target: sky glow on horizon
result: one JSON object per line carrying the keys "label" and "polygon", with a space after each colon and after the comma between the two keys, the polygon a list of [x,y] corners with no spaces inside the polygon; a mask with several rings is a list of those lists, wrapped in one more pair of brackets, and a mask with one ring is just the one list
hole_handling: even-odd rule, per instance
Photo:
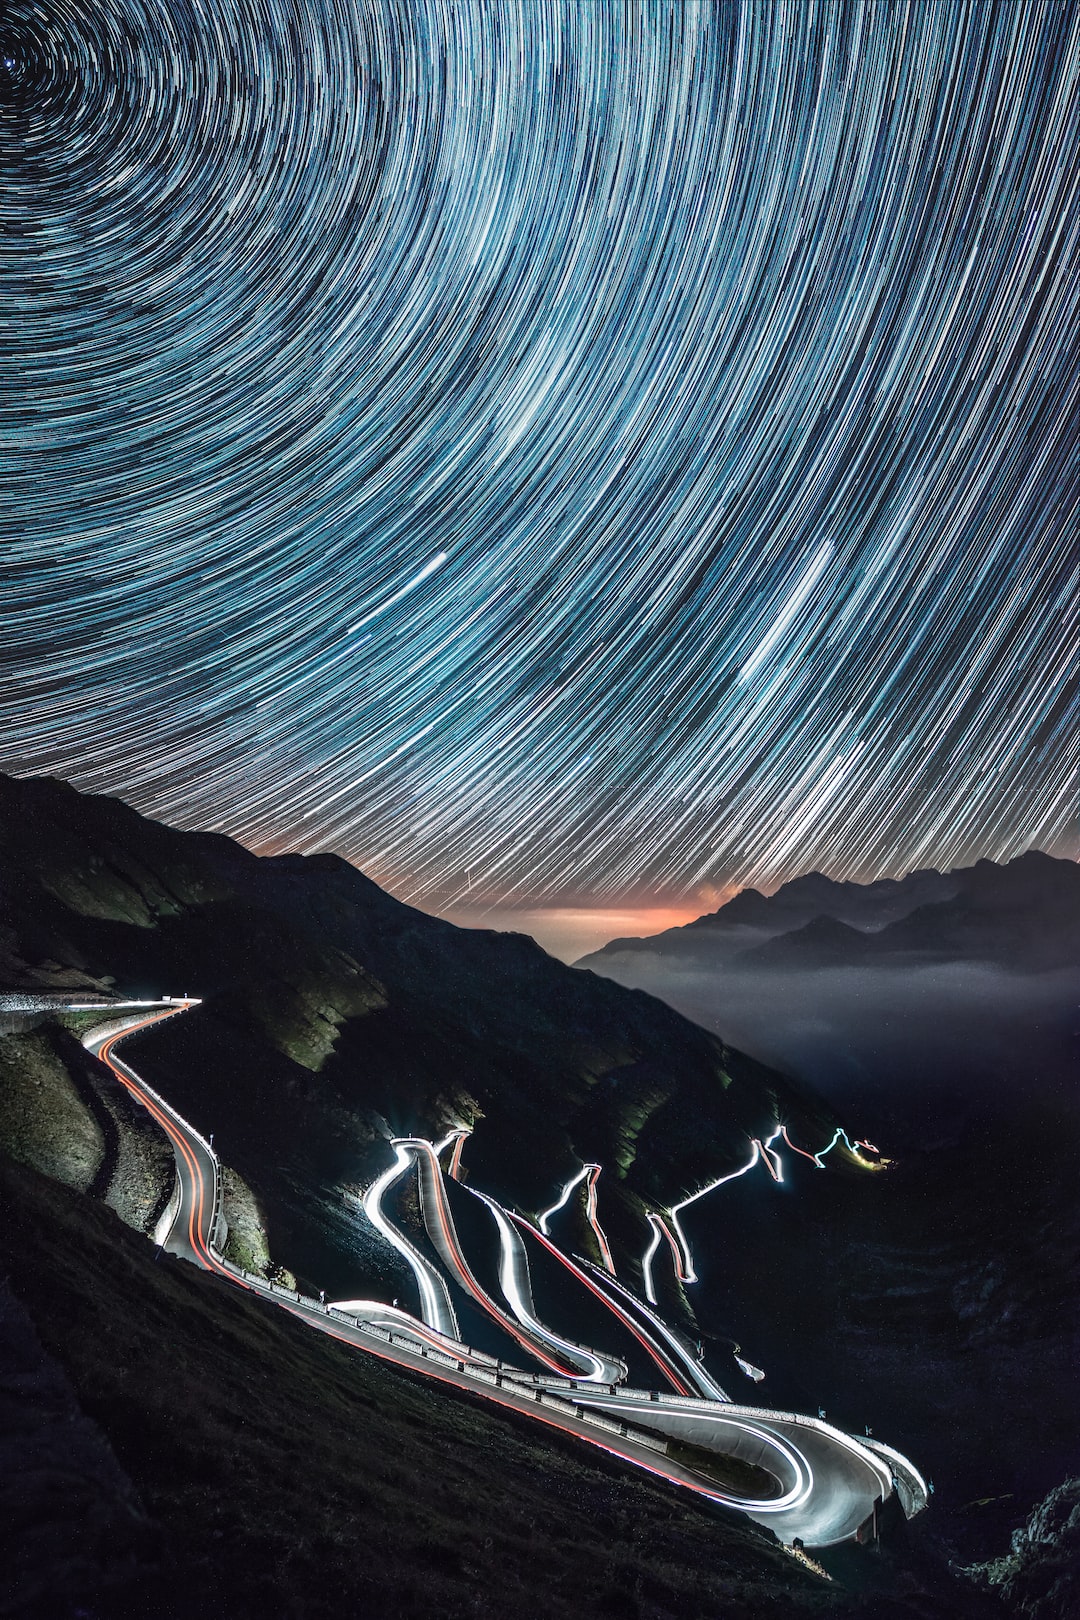
{"label": "sky glow on horizon", "polygon": [[745,883],[767,888],[809,868],[860,879],[1041,849],[1076,855],[1075,584],[1080,8],[1052,3],[872,5],[795,0],[707,5],[315,0],[11,0],[0,33],[0,148],[11,182],[0,202],[0,292],[11,353],[0,409],[5,448],[0,769],[58,775],[180,826],[220,829],[260,851],[336,849],[405,900],[450,914],[541,912],[587,930],[589,915],[696,916]]}

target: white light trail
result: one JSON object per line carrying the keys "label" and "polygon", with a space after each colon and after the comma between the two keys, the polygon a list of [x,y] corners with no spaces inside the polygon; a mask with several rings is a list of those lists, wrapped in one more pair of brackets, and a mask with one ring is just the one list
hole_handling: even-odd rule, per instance
{"label": "white light trail", "polygon": [[444,1281],[420,1253],[382,1214],[381,1200],[390,1187],[414,1163],[415,1155],[411,1148],[394,1143],[395,1163],[384,1172],[368,1190],[363,1199],[364,1211],[374,1227],[406,1260],[415,1277],[420,1292],[423,1321],[454,1340],[460,1338],[458,1322]]}
{"label": "white light trail", "polygon": [[678,1218],[680,1212],[721,1186],[747,1173],[757,1163],[761,1153],[761,1144],[755,1140],[752,1145],[751,1156],[745,1165],[716,1179],[694,1194],[673,1206],[670,1211],[671,1222],[677,1236],[682,1255],[683,1274],[679,1281],[692,1283],[697,1281],[689,1244]]}
{"label": "white light trail", "polygon": [[593,1352],[554,1333],[540,1322],[536,1316],[528,1279],[529,1274],[527,1254],[521,1238],[495,1200],[482,1193],[474,1193],[491,1211],[500,1235],[500,1251],[499,1274],[500,1286],[516,1318],[523,1326],[564,1359],[582,1365],[584,1382],[622,1382],[625,1377],[625,1367],[618,1367],[611,1359],[605,1360]]}
{"label": "white light trail", "polygon": [[589,1172],[591,1166],[583,1165],[581,1169],[569,1180],[565,1184],[556,1202],[538,1216],[538,1224],[542,1232],[547,1236],[550,1232],[550,1218],[566,1205],[574,1188],[578,1186]]}

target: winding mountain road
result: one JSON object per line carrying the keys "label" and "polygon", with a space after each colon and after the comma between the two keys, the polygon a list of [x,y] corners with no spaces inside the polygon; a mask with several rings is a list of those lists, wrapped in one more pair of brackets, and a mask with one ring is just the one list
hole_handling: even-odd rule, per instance
{"label": "winding mountain road", "polygon": [[[819,1419],[732,1404],[661,1319],[606,1272],[572,1261],[530,1223],[487,1198],[502,1247],[499,1276],[512,1311],[507,1315],[479,1286],[465,1258],[445,1194],[438,1148],[420,1137],[395,1141],[395,1164],[370,1188],[363,1205],[377,1230],[403,1254],[416,1276],[424,1320],[377,1301],[353,1300],[324,1305],[244,1272],[225,1259],[219,1163],[211,1144],[117,1055],[116,1046],[137,1030],[187,1011],[193,1000],[128,1014],[84,1035],[84,1044],[154,1117],[173,1143],[178,1187],[159,1238],[166,1249],[267,1298],[315,1328],[360,1349],[558,1428],[714,1501],[740,1509],[785,1540],[820,1548],[876,1532],[876,1511],[895,1488],[909,1517],[926,1505],[926,1484],[909,1460],[876,1442],[862,1443]],[[525,1248],[514,1226],[531,1231],[644,1342],[681,1395],[619,1388],[625,1365],[554,1335],[535,1316]],[[484,1300],[521,1346],[551,1369],[546,1375],[522,1371],[462,1344],[448,1286],[442,1274],[381,1212],[382,1195],[414,1163],[420,1175],[425,1219],[435,1249],[457,1283]],[[739,1495],[672,1454],[680,1445],[693,1447],[695,1461],[709,1451],[738,1457],[767,1470],[776,1484],[767,1499]],[[460,1156],[460,1133],[454,1133],[455,1159]]]}

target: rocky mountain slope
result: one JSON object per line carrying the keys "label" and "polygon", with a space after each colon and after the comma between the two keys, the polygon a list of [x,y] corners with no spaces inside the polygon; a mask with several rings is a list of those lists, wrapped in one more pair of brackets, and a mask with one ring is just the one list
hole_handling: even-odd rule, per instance
{"label": "rocky mountain slope", "polygon": [[935,1477],[934,1519],[961,1558],[992,1557],[1029,1509],[1073,1470],[1080,1437],[1074,1375],[1080,1356],[1080,1227],[1074,1169],[1080,1150],[1080,947],[1080,867],[1032,853],[1001,867],[987,862],[953,873],[917,872],[900,881],[860,886],[809,875],[767,897],[747,891],[707,918],[652,939],[617,941],[585,960],[593,972],[648,990],[756,1056],[817,1087],[896,1162],[872,1187],[851,1180],[830,1188],[797,1166],[784,1195],[746,1179],[733,1185],[691,1232],[703,1285],[697,1314],[706,1334],[737,1322],[746,1351],[768,1369],[770,1398],[804,1408],[816,1400],[854,1428],[866,1421],[891,1435]]}
{"label": "rocky mountain slope", "polygon": [[[601,1162],[604,1227],[631,1276],[647,1236],[642,1210],[683,1196],[745,1157],[747,1137],[769,1131],[780,1116],[801,1139],[820,1144],[831,1138],[836,1118],[824,1100],[755,1062],[651,998],[564,967],[526,937],[458,929],[395,901],[347,863],[332,856],[259,859],[224,838],[172,830],[142,818],[119,801],[85,796],[54,780],[1,778],[0,783],[0,980],[10,986],[104,985],[131,993],[186,993],[204,998],[199,1010],[129,1043],[131,1058],[194,1124],[208,1132],[266,1213],[274,1256],[327,1289],[354,1294],[391,1262],[367,1234],[351,1195],[389,1163],[388,1136],[468,1124],[474,1128],[463,1163],[481,1186],[529,1211],[542,1209],[584,1160]],[[582,1215],[575,1242],[587,1254],[596,1242]]]}
{"label": "rocky mountain slope", "polygon": [[741,1516],[708,1506],[604,1455],[355,1352],[181,1261],[160,1257],[109,1210],[0,1155],[0,1509],[5,1530],[3,1614],[29,1620],[184,1620],[214,1614],[233,1620],[298,1620],[335,1613],[392,1615],[397,1620],[498,1620],[515,1613],[573,1620],[584,1614],[654,1620],[721,1614],[734,1620],[781,1620],[801,1616],[929,1620],[929,1616],[995,1617],[997,1601],[977,1598],[938,1564],[895,1569],[887,1554],[856,1578],[870,1596],[812,1573]]}
{"label": "rocky mountain slope", "polygon": [[1061,1484],[1036,1506],[1025,1523],[1014,1531],[1008,1554],[971,1569],[968,1573],[1004,1595],[1010,1609],[1021,1620],[1070,1620],[1080,1606],[1080,1477],[1074,1476]]}
{"label": "rocky mountain slope", "polygon": [[[602,1161],[601,1212],[623,1274],[634,1280],[644,1208],[671,1201],[744,1159],[747,1139],[783,1118],[796,1141],[825,1142],[837,1119],[829,1102],[648,996],[554,962],[526,938],[460,930],[402,905],[333,857],[258,859],[228,840],[158,827],[115,801],[81,796],[55,781],[0,781],[0,985],[203,995],[201,1008],[130,1042],[129,1058],[214,1140],[228,1167],[234,1215],[256,1265],[272,1255],[327,1291],[395,1293],[404,1283],[357,1213],[354,1193],[388,1162],[389,1135],[472,1123],[464,1164],[479,1184],[535,1212],[583,1159]],[[933,1513],[914,1527],[916,1544],[941,1537],[958,1563],[994,1553],[1025,1510],[1064,1476],[1077,1425],[1071,1375],[1077,1334],[1074,1199],[1060,1172],[1080,1149],[1074,1106],[1036,1073],[1029,1031],[1022,1070],[1008,1068],[1012,1130],[997,1132],[985,1068],[956,1062],[941,1020],[908,1017],[870,1069],[851,1065],[859,999],[837,997],[847,1022],[823,1021],[823,981],[850,984],[852,971],[747,969],[739,977],[787,1067],[841,1097],[855,1128],[904,1153],[887,1176],[822,1175],[798,1159],[782,1186],[763,1175],[735,1181],[685,1215],[702,1281],[693,1298],[706,1344],[735,1340],[769,1372],[761,1393],[774,1405],[817,1406],[856,1431],[869,1420],[939,1478]],[[124,1467],[140,1446],[132,1428],[107,1429],[121,1392],[112,1371],[147,1353],[136,1317],[148,1286],[158,1334],[196,1353],[155,1291],[151,1245],[116,1237],[103,1201],[144,1234],[167,1187],[167,1155],[111,1091],[69,1033],[36,1020],[0,1040],[0,1136],[9,1153],[98,1201],[90,1218],[54,1193],[34,1193],[33,1240],[21,1230],[10,1266],[51,1354],[76,1355],[66,1335],[88,1289],[96,1332],[107,1308],[122,1342],[94,1351],[80,1410],[103,1423]],[[195,1424],[178,1495],[149,1454],[131,1469],[151,1542],[178,1514],[214,1538],[197,1504],[209,1435],[186,1401],[157,1408],[160,1433]],[[942,894],[936,874],[920,874],[913,906],[892,887],[878,901],[850,893],[818,932],[837,951],[872,918],[882,933],[961,897]],[[621,1614],[680,1615],[702,1599],[668,1572],[663,1594],[636,1573],[628,1596],[617,1574],[597,1597]],[[732,931],[745,955],[765,906],[775,941],[812,922],[822,885],[804,884],[777,928],[769,899],[747,897]],[[992,1613],[998,1598],[920,1590],[916,1561],[904,1565],[897,1613]],[[820,1061],[813,1067],[792,989],[808,979]],[[212,1410],[234,1426],[240,1397],[221,1364],[203,1380],[224,1379]],[[993,986],[1054,976],[983,964]],[[267,1464],[264,1438],[254,1435],[239,1491]],[[195,1322],[196,1335],[230,1338],[214,1303]],[[341,1526],[319,1554],[341,1570],[350,1538]],[[115,1513],[130,1513],[128,1484],[114,1478]],[[593,1236],[582,1217],[569,1242],[587,1253]],[[304,1443],[275,1430],[294,1466]],[[318,1403],[304,1395],[302,1425],[318,1425]],[[85,1255],[75,1232],[93,1229],[101,1241]],[[378,1444],[412,1447],[400,1426]],[[270,1535],[267,1561],[293,1557]],[[278,1340],[257,1356],[296,1356]],[[864,1613],[888,1614],[877,1589]],[[979,1018],[993,1026],[984,986]],[[666,1313],[689,1310],[672,1291]],[[259,1510],[277,1523],[273,1493]],[[300,1395],[283,1387],[282,1412]]]}

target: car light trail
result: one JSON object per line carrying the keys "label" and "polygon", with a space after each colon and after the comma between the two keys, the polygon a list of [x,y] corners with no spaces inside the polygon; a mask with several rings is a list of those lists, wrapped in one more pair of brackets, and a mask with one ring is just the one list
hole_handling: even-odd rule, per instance
{"label": "car light trail", "polygon": [[774,1181],[778,1183],[783,1182],[783,1166],[778,1152],[771,1145],[781,1133],[779,1126],[767,1139],[763,1140],[757,1138],[753,1139],[757,1144],[761,1151],[762,1160]]}
{"label": "car light trail", "polygon": [[649,1244],[642,1258],[641,1265],[646,1296],[653,1304],[657,1303],[652,1274],[652,1261],[661,1240],[661,1228],[659,1219],[655,1214],[650,1212],[647,1216],[647,1220],[651,1228],[652,1234]]}
{"label": "car light trail", "polygon": [[[692,1385],[685,1382],[677,1369],[677,1361],[684,1357],[680,1347],[675,1361],[653,1338],[640,1327],[629,1310],[613,1299],[603,1286],[567,1256],[548,1238],[521,1216],[507,1212],[516,1225],[530,1233],[614,1314],[632,1334],[679,1394],[690,1396]],[[605,1279],[640,1310],[640,1302],[631,1297],[612,1279]]]}
{"label": "car light trail", "polygon": [[433,1145],[424,1138],[407,1138],[400,1143],[413,1151],[421,1168],[421,1205],[428,1232],[440,1256],[458,1282],[505,1331],[533,1356],[561,1376],[573,1376],[573,1370],[551,1356],[544,1342],[537,1343],[536,1338],[495,1303],[475,1277],[462,1250],[453,1218],[446,1201],[441,1170]]}
{"label": "car light trail", "polygon": [[538,1227],[543,1234],[550,1235],[550,1218],[567,1205],[573,1191],[584,1181],[586,1188],[586,1217],[596,1237],[604,1268],[613,1275],[617,1274],[608,1241],[598,1221],[596,1184],[603,1168],[599,1163],[591,1162],[585,1164],[564,1186],[557,1201],[538,1216]]}
{"label": "car light trail", "polygon": [[500,1365],[495,1357],[468,1349],[456,1339],[439,1333],[403,1309],[377,1301],[361,1299],[328,1302],[327,1310],[343,1316],[353,1316],[368,1325],[380,1326],[399,1333],[455,1359],[463,1359],[475,1365],[488,1368]]}
{"label": "car light trail", "polygon": [[[929,1487],[908,1459],[879,1442],[861,1442],[816,1419],[727,1404],[727,1397],[660,1318],[602,1269],[587,1261],[577,1266],[531,1223],[479,1193],[495,1218],[504,1262],[519,1261],[508,1284],[533,1322],[532,1332],[549,1333],[535,1317],[520,1231],[530,1233],[629,1328],[683,1393],[690,1393],[670,1365],[686,1366],[701,1396],[682,1400],[637,1390],[602,1396],[580,1375],[557,1377],[554,1391],[578,1406],[580,1418],[536,1407],[544,1392],[536,1379],[470,1349],[459,1338],[394,1307],[362,1299],[321,1307],[242,1276],[215,1251],[214,1226],[220,1182],[218,1161],[209,1143],[115,1055],[114,1046],[137,1030],[188,1009],[179,1001],[165,1012],[84,1037],[84,1042],[163,1128],[176,1154],[182,1231],[169,1240],[170,1248],[253,1294],[268,1297],[309,1326],[396,1365],[406,1364],[445,1385],[471,1389],[487,1400],[569,1434],[708,1499],[739,1508],[785,1537],[799,1536],[810,1546],[828,1546],[855,1536],[875,1505],[892,1491],[894,1473],[904,1486],[901,1505],[909,1518],[925,1506]],[[723,1449],[722,1427],[742,1445],[748,1444],[780,1485],[780,1495],[766,1500],[735,1495],[663,1454],[669,1438],[714,1436],[715,1450]],[[418,1137],[394,1141],[395,1161],[369,1191],[373,1210],[389,1230],[377,1228],[396,1249],[406,1242],[381,1212],[381,1200],[394,1180],[415,1163],[430,1207],[441,1210],[447,1249],[459,1243],[445,1199],[437,1146]],[[623,1422],[623,1439],[602,1439],[581,1427],[591,1413],[616,1414]],[[375,1329],[399,1336],[395,1350],[369,1340]],[[330,1325],[349,1309],[359,1320],[353,1330]],[[778,1132],[757,1144],[758,1156],[767,1156]],[[456,1369],[440,1368],[432,1350],[456,1362]],[[653,1225],[654,1249],[665,1229],[657,1215]],[[737,1355],[736,1360],[751,1377],[760,1372]],[[414,1251],[443,1290],[440,1274]],[[638,1435],[625,1429],[637,1420]],[[532,1354],[540,1352],[520,1337]]]}
{"label": "car light trail", "polygon": [[[730,1397],[712,1377],[700,1361],[693,1357],[663,1319],[616,1280],[604,1274],[596,1267],[590,1265],[599,1292],[610,1308],[630,1312],[645,1320],[649,1334],[655,1335],[653,1342],[689,1378],[691,1387],[699,1397],[709,1401],[730,1402]],[[617,1293],[626,1304],[619,1306],[614,1297]]]}
{"label": "car light trail", "polygon": [[613,1276],[617,1273],[607,1239],[599,1223],[597,1215],[597,1193],[596,1186],[601,1170],[600,1164],[594,1164],[587,1167],[589,1171],[586,1196],[586,1214],[597,1240],[605,1269]]}
{"label": "car light trail", "polygon": [[754,1167],[761,1155],[761,1144],[755,1139],[752,1143],[751,1156],[745,1165],[718,1178],[686,1199],[673,1206],[670,1211],[671,1223],[677,1236],[682,1258],[682,1272],[679,1280],[690,1284],[697,1281],[688,1240],[678,1218],[680,1212],[726,1183],[742,1176]]}
{"label": "car light trail", "polygon": [[422,1316],[428,1325],[454,1339],[461,1337],[458,1323],[445,1281],[404,1235],[386,1219],[381,1207],[382,1198],[394,1182],[409,1169],[416,1158],[410,1144],[394,1143],[396,1162],[381,1175],[364,1196],[363,1208],[373,1226],[406,1260],[414,1274],[420,1292]]}
{"label": "car light trail", "polygon": [[[714,1414],[694,1412],[695,1421],[707,1426],[722,1426],[735,1434],[748,1436],[774,1458],[783,1473],[778,1475],[776,1468],[763,1464],[774,1477],[782,1480],[785,1473],[791,1481],[779,1497],[764,1502],[760,1499],[724,1495],[729,1505],[752,1510],[755,1515],[783,1513],[806,1502],[813,1489],[814,1479],[812,1467],[803,1453],[772,1431],[722,1411]],[[683,1410],[660,1401],[652,1404],[640,1414],[641,1421],[647,1423],[652,1418],[685,1416]],[[625,1411],[625,1405],[617,1401],[605,1400],[589,1396],[579,1403],[591,1409]]]}
{"label": "car light trail", "polygon": [[688,1239],[679,1219],[679,1213],[719,1187],[748,1173],[759,1161],[764,1164],[774,1182],[781,1183],[784,1179],[782,1158],[773,1145],[781,1135],[789,1148],[812,1162],[818,1168],[824,1168],[823,1159],[842,1140],[856,1160],[866,1168],[879,1168],[868,1164],[858,1150],[862,1147],[877,1154],[879,1150],[866,1140],[853,1143],[843,1127],[838,1127],[827,1146],[815,1153],[798,1147],[792,1142],[786,1126],[780,1125],[766,1138],[750,1137],[751,1156],[743,1166],[718,1178],[671,1208],[669,1214],[677,1239],[673,1239],[671,1231],[661,1216],[653,1211],[646,1217],[652,1229],[652,1236],[641,1261],[646,1293],[651,1303],[656,1303],[653,1263],[658,1247],[661,1232],[667,1237],[672,1249],[676,1277],[681,1284],[693,1283],[698,1280]]}
{"label": "car light trail", "polygon": [[462,1152],[465,1141],[471,1133],[464,1129],[457,1132],[448,1172],[452,1179],[459,1179]]}
{"label": "car light trail", "polygon": [[557,1201],[538,1216],[538,1224],[541,1231],[546,1235],[550,1232],[550,1218],[566,1205],[573,1191],[587,1175],[592,1166],[584,1164],[581,1169],[565,1184]]}
{"label": "car light trail", "polygon": [[819,1154],[799,1147],[792,1142],[786,1126],[781,1126],[781,1133],[787,1146],[801,1156],[807,1159],[820,1169],[824,1169],[825,1167]]}
{"label": "car light trail", "polygon": [[527,1256],[523,1242],[501,1207],[485,1194],[475,1192],[475,1196],[489,1208],[500,1234],[500,1286],[519,1322],[565,1361],[577,1362],[583,1370],[585,1381],[624,1382],[626,1374],[625,1365],[600,1356],[582,1346],[570,1342],[555,1334],[537,1319],[531,1289]]}

